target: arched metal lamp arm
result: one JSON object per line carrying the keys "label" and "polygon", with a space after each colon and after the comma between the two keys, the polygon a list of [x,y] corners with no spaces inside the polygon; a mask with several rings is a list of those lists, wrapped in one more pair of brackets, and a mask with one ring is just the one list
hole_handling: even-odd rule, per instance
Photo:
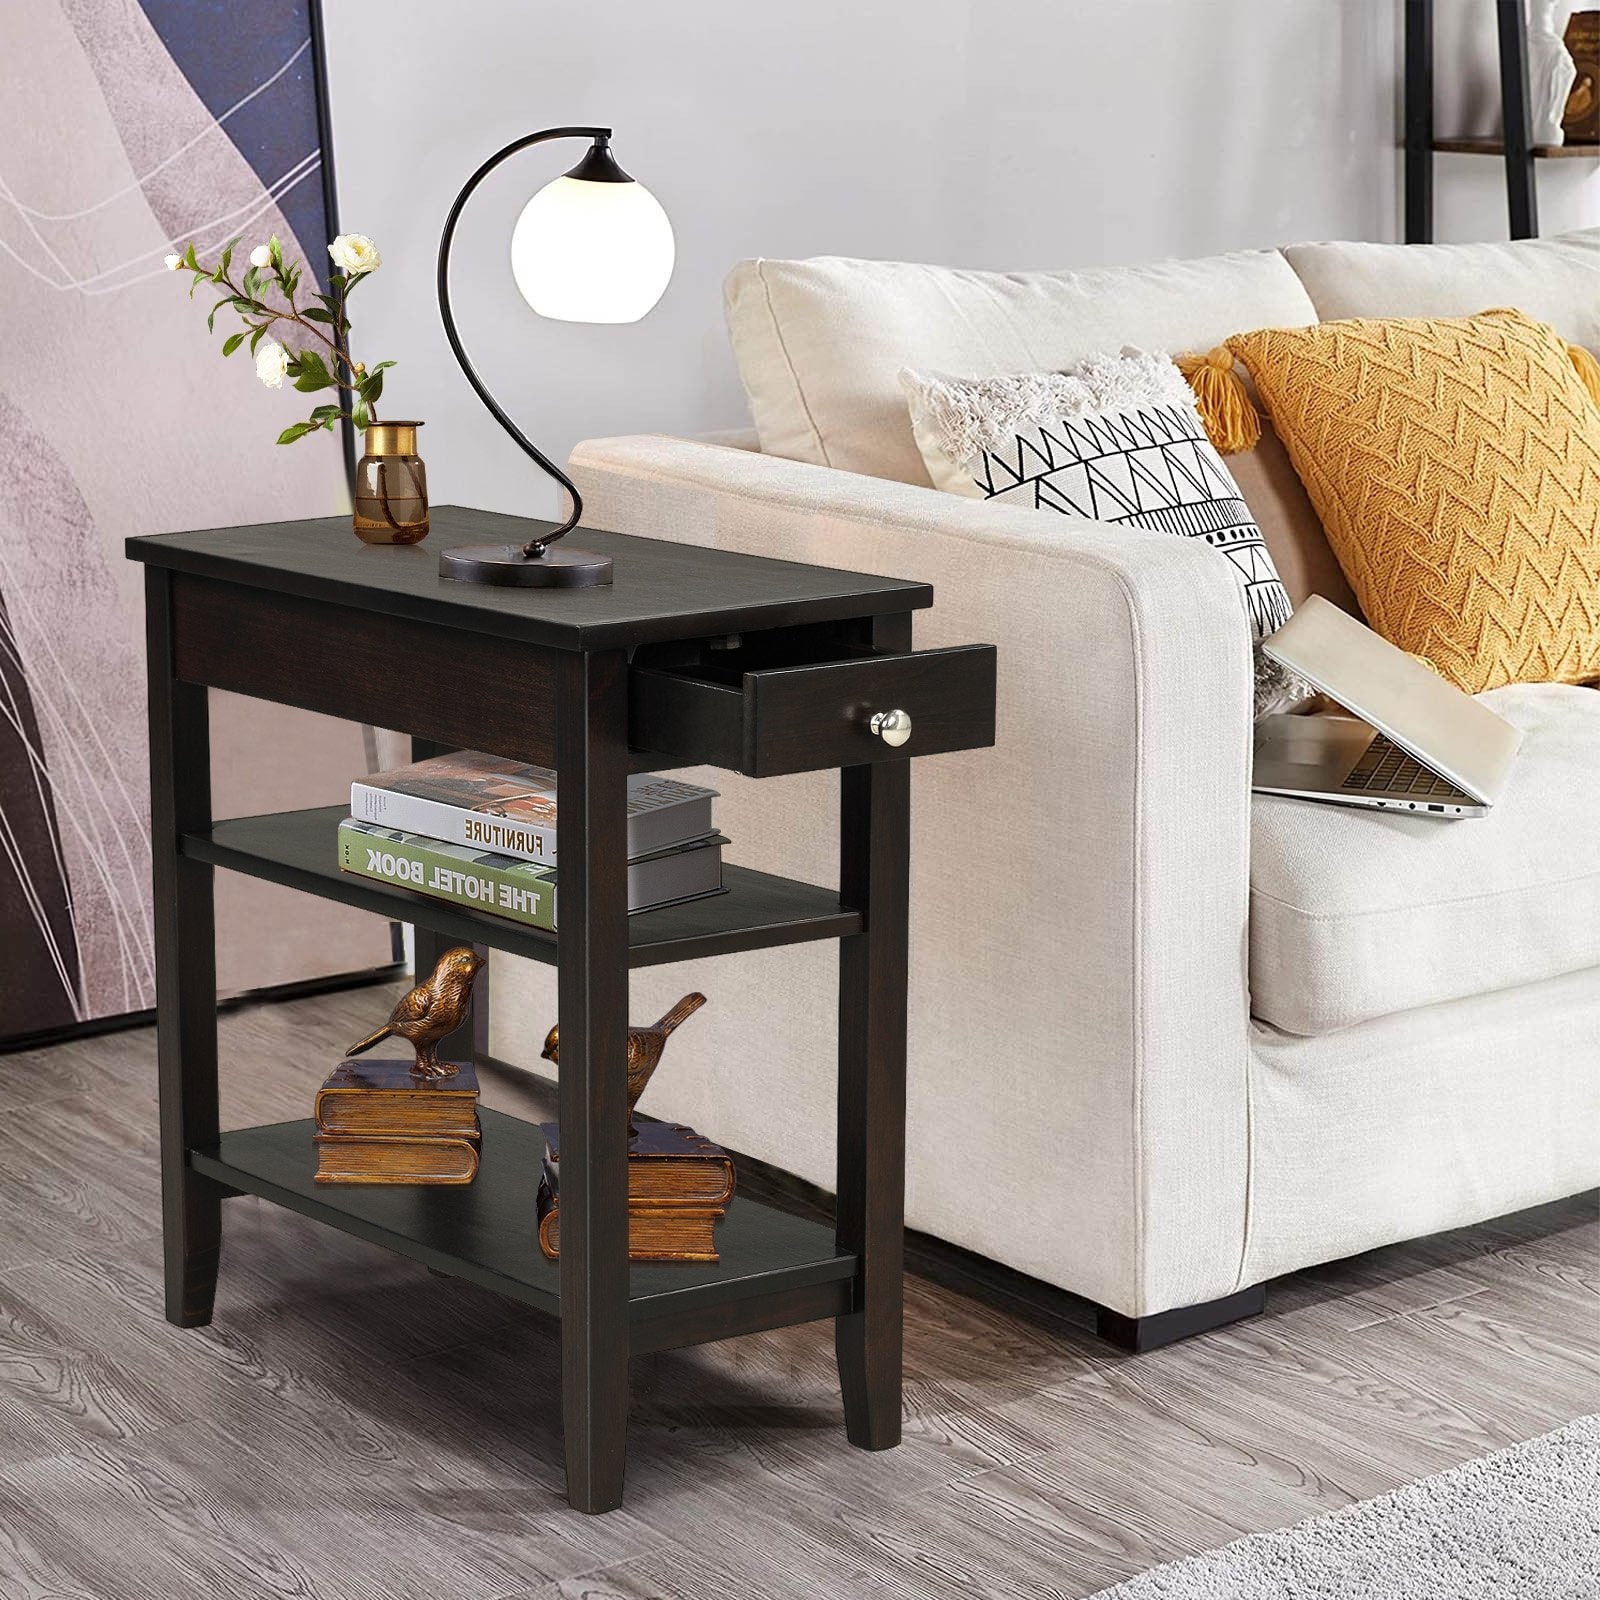
{"label": "arched metal lamp arm", "polygon": [[558,127],[533,133],[511,142],[487,159],[469,178],[452,204],[442,231],[437,260],[437,292],[441,317],[449,345],[467,380],[490,413],[529,457],[566,490],[571,499],[571,513],[560,527],[523,547],[523,554],[536,560],[548,545],[561,538],[581,521],[582,499],[571,479],[524,434],[485,386],[466,353],[451,310],[449,295],[449,257],[457,222],[465,204],[485,177],[509,157],[535,144],[569,137],[586,138],[602,146],[609,142],[611,129],[592,127]]}

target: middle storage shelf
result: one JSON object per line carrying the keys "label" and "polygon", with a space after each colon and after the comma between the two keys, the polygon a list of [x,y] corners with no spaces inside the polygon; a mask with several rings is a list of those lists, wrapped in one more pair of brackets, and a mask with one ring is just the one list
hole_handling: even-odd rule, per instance
{"label": "middle storage shelf", "polygon": [[[339,870],[336,833],[349,808],[332,807],[216,821],[209,830],[184,835],[179,845],[185,857],[335,900],[395,921],[418,923],[454,940],[483,945],[554,965],[560,936]],[[629,916],[630,967],[642,967],[746,950],[843,937],[861,932],[861,914],[841,904],[837,891],[754,870],[724,865],[725,893]]]}

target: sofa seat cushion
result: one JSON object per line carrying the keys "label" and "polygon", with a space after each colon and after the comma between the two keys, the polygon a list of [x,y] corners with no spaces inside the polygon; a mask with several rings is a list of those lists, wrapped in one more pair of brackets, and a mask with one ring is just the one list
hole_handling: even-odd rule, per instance
{"label": "sofa seat cushion", "polygon": [[1295,1035],[1321,1035],[1365,1020],[1600,966],[1600,816],[1593,799],[1600,790],[1600,691],[1577,686],[1517,684],[1481,695],[1482,702],[1526,731],[1504,797],[1486,816],[1447,822],[1257,794],[1252,805],[1250,960],[1251,1011],[1259,1019]]}

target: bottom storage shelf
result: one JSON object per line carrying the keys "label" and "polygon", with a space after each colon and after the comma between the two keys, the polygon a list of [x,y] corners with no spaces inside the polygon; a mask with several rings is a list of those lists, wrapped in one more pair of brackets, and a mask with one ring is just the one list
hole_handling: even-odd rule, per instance
{"label": "bottom storage shelf", "polygon": [[[475,1183],[461,1187],[316,1184],[311,1119],[225,1132],[216,1148],[190,1151],[193,1169],[233,1189],[256,1195],[450,1274],[559,1315],[559,1264],[546,1259],[538,1247],[536,1198],[544,1150],[538,1126],[485,1108],[480,1170]],[[630,1322],[633,1348],[642,1351],[700,1342],[850,1311],[857,1258],[837,1250],[831,1229],[736,1194],[716,1232],[721,1260],[715,1264],[638,1264],[631,1268]]]}

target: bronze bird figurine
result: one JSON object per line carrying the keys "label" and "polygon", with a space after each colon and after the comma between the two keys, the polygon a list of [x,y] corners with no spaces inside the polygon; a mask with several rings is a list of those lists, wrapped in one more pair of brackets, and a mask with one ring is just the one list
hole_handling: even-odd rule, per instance
{"label": "bronze bird figurine", "polygon": [[[707,1001],[702,993],[694,992],[683,997],[656,1023],[647,1027],[629,1027],[627,1037],[627,1101],[630,1139],[638,1133],[633,1120],[634,1108],[659,1063],[669,1035]],[[559,1025],[550,1029],[541,1056],[559,1066]]]}
{"label": "bronze bird figurine", "polygon": [[429,978],[409,991],[395,1005],[386,1024],[347,1052],[347,1056],[358,1056],[392,1035],[410,1042],[417,1054],[411,1072],[420,1078],[435,1079],[457,1074],[457,1066],[439,1061],[436,1046],[459,1026],[469,1011],[473,980],[485,962],[472,948],[463,946],[448,950],[439,960]]}

